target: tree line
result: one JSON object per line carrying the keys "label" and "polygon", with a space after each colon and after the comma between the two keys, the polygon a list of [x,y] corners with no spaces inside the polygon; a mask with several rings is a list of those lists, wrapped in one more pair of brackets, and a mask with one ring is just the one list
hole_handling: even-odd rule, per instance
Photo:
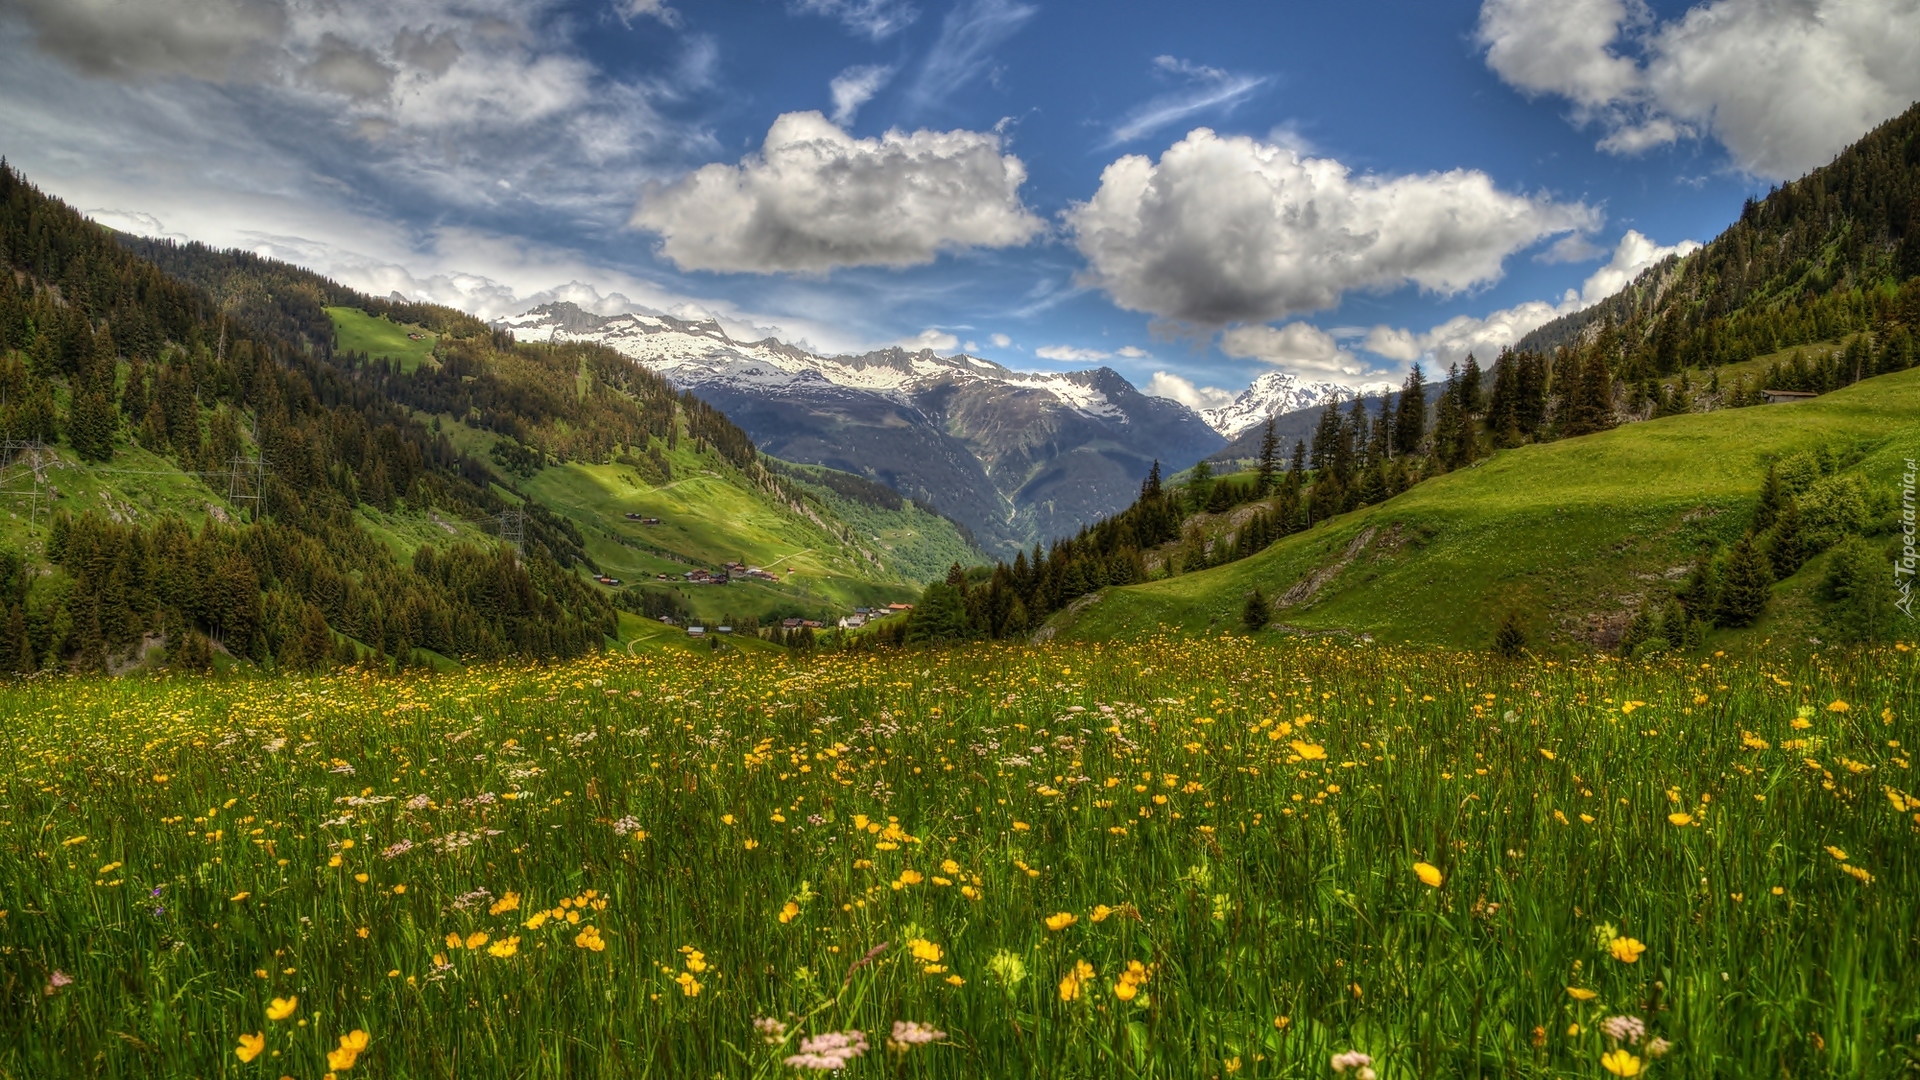
{"label": "tree line", "polygon": [[[193,668],[220,651],[263,664],[303,667],[378,656],[405,665],[421,648],[467,658],[571,656],[598,647],[615,626],[612,607],[568,567],[589,564],[576,528],[536,504],[526,504],[526,556],[454,542],[398,559],[355,520],[356,507],[434,509],[454,518],[483,518],[519,504],[494,488],[495,472],[410,415],[392,366],[334,353],[327,304],[343,300],[440,327],[451,357],[491,357],[511,369],[484,398],[499,423],[559,427],[583,414],[594,437],[605,427],[594,410],[627,419],[611,390],[578,408],[557,396],[541,399],[513,378],[517,367],[565,367],[453,311],[370,301],[306,272],[240,254],[154,241],[121,241],[0,165],[0,437],[64,447],[82,462],[105,464],[138,448],[187,473],[220,473],[237,457],[263,456],[269,461],[261,520],[223,522],[216,507],[199,526],[166,514],[119,522],[93,512],[57,511],[41,552],[6,552],[0,663],[16,671],[105,668],[149,638],[164,639],[170,660]],[[716,414],[675,401],[701,437],[742,457],[743,438]],[[566,357],[565,385],[593,358]],[[139,254],[159,256],[173,275]]]}

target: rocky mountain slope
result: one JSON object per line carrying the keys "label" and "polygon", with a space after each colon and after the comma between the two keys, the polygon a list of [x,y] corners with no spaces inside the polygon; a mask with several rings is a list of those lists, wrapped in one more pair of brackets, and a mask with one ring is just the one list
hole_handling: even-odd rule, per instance
{"label": "rocky mountain slope", "polygon": [[1055,373],[1021,373],[977,357],[892,348],[855,356],[824,357],[774,340],[737,342],[717,323],[643,314],[602,317],[561,302],[503,321],[520,341],[578,341],[604,344],[709,401],[738,423],[764,451],[786,460],[823,465],[865,476],[943,510],[968,526],[990,552],[1001,553],[1071,532],[1081,524],[1129,505],[1155,458],[1182,467],[1218,449],[1226,441],[1193,410],[1171,400],[1144,395],[1111,368]]}

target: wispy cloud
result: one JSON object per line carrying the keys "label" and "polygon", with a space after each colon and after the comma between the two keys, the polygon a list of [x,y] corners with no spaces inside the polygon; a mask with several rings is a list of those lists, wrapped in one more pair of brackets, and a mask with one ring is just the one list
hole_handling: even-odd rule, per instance
{"label": "wispy cloud", "polygon": [[830,91],[834,105],[833,122],[843,127],[850,125],[861,107],[878,93],[892,77],[895,69],[885,65],[859,65],[844,70],[830,82]]}
{"label": "wispy cloud", "polygon": [[909,94],[910,105],[918,109],[940,104],[951,95],[992,68],[995,48],[1016,33],[1040,10],[1036,7],[1009,0],[962,0],[943,20],[941,32]]}
{"label": "wispy cloud", "polygon": [[800,13],[819,15],[836,19],[848,28],[877,42],[901,30],[916,20],[920,13],[917,8],[901,0],[795,0],[793,10]]}
{"label": "wispy cloud", "polygon": [[1270,82],[1271,77],[1240,74],[1163,55],[1154,60],[1154,70],[1161,78],[1181,81],[1179,88],[1154,97],[1131,110],[1114,124],[1100,148],[1108,148],[1133,141],[1207,111],[1229,112]]}

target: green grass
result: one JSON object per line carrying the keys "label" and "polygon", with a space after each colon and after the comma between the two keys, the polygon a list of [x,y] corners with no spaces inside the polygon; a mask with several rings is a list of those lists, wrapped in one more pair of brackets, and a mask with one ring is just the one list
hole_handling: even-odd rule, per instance
{"label": "green grass", "polygon": [[[910,568],[855,532],[853,543],[842,537],[849,525],[830,512],[795,510],[759,487],[714,451],[698,452],[684,439],[675,450],[663,451],[672,479],[656,486],[634,469],[620,464],[554,463],[517,482],[521,491],[577,525],[595,562],[606,573],[629,583],[676,590],[696,617],[709,622],[727,617],[803,615],[830,621],[857,608],[916,598],[919,588]],[[681,575],[698,566],[713,570],[735,560],[779,572],[779,583],[738,582],[722,587],[685,585]],[[462,451],[484,460],[496,436],[442,415],[439,429]],[[629,513],[662,519],[661,526],[645,526],[624,517]],[[911,513],[952,530],[951,524],[915,511]],[[919,525],[918,519],[900,516],[896,521]],[[657,582],[660,573],[673,581]]]}
{"label": "green grass", "polygon": [[[375,317],[355,307],[328,307],[326,311],[334,323],[336,351],[344,353],[362,353],[373,359],[386,359],[398,362],[402,371],[410,372],[431,360],[437,336],[423,327],[410,324],[397,324],[384,317]],[[419,335],[418,339],[410,338],[410,333]]]}
{"label": "green grass", "polygon": [[[1116,644],[774,658],[681,651],[400,679],[36,680],[0,690],[0,1077],[319,1077],[343,1035],[368,1032],[367,1049],[336,1077],[777,1077],[802,1037],[856,1028],[873,1043],[844,1075],[943,1077],[1326,1077],[1333,1053],[1370,1053],[1382,1077],[1597,1077],[1603,1052],[1626,1050],[1654,1077],[1894,1076],[1920,1061],[1920,800],[1912,772],[1914,653],[1506,665],[1481,657],[1324,642],[1274,646],[1218,635]],[[1658,1060],[1603,1033],[1608,1016],[1633,1016],[1672,1048]],[[884,1048],[894,1021],[930,1023],[947,1038],[900,1053]],[[761,1041],[756,1017],[786,1024],[777,1046]],[[244,1065],[234,1051],[258,1032],[264,1056]],[[269,1018],[272,1000],[298,998],[288,1017]]]}
{"label": "green grass", "polygon": [[890,567],[919,583],[942,579],[953,564],[972,566],[986,561],[984,555],[967,541],[953,521],[925,511],[908,501],[896,511],[846,498],[820,484],[807,482],[807,478],[831,471],[817,466],[794,465],[786,477],[823,503],[852,530],[859,543],[873,548]]}
{"label": "green grass", "polygon": [[[1532,641],[1547,648],[1583,649],[1594,618],[1619,618],[1691,559],[1704,541],[1732,542],[1746,527],[1770,458],[1827,443],[1864,452],[1857,468],[1873,486],[1893,490],[1905,457],[1920,452],[1920,369],[1872,379],[1811,401],[1665,418],[1590,436],[1499,452],[1476,466],[1417,485],[1399,497],[1285,539],[1257,556],[1212,570],[1108,591],[1076,613],[1056,618],[1058,634],[1096,641],[1165,625],[1192,631],[1237,624],[1246,593],[1256,586],[1276,597],[1319,571],[1335,571],[1310,600],[1278,611],[1279,622],[1308,630],[1337,630],[1406,642],[1484,646],[1508,610],[1522,612]],[[1784,594],[1805,594],[1813,578],[1807,569],[1779,587]]]}

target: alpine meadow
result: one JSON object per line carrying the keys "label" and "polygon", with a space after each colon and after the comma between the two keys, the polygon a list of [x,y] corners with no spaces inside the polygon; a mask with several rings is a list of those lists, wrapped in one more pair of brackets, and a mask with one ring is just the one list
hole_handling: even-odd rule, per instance
{"label": "alpine meadow", "polygon": [[1920,14],[1912,0],[1501,0],[1333,5],[1056,0],[336,0],[15,0],[0,11],[0,1080],[1284,1080],[1920,1078],[1920,509]]}

